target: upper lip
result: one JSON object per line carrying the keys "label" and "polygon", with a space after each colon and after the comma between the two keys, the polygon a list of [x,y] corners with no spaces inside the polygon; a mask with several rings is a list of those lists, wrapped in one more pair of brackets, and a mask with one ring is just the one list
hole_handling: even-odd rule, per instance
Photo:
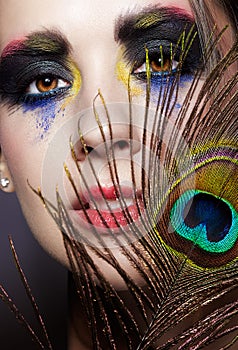
{"label": "upper lip", "polygon": [[103,206],[104,210],[108,210],[107,204],[117,203],[119,209],[123,209],[123,207],[130,205],[141,197],[141,191],[137,190],[135,191],[132,187],[128,186],[121,186],[116,187],[112,185],[113,186],[103,186],[101,187],[97,186],[91,187],[83,192],[79,194],[80,201],[80,205],[77,199],[77,204],[73,205],[74,210],[79,210],[83,207],[86,209],[91,208],[95,209],[99,209]]}

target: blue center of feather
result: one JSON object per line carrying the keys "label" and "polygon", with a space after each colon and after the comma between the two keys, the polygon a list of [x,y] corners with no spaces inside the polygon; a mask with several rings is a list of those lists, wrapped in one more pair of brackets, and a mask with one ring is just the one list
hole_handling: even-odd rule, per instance
{"label": "blue center of feather", "polygon": [[178,198],[171,210],[170,216],[172,231],[181,237],[193,243],[197,246],[206,251],[212,253],[225,253],[234,246],[238,238],[238,214],[234,207],[226,200],[209,193],[198,190],[188,190]]}
{"label": "blue center of feather", "polygon": [[211,242],[218,242],[224,239],[229,232],[232,225],[232,213],[230,207],[223,201],[209,194],[205,193],[198,193],[192,198],[188,201],[184,209],[183,215],[184,217],[184,222],[188,227],[193,228],[202,225],[206,230],[207,235],[207,239]]}

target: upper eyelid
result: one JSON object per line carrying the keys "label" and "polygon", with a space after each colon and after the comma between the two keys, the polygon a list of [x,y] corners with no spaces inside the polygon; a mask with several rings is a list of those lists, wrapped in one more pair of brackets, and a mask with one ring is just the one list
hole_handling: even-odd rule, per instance
{"label": "upper eyelid", "polygon": [[[47,59],[48,60],[37,60],[30,58],[23,60],[18,55],[18,58],[9,62],[6,60],[4,65],[0,65],[0,91],[4,91],[9,93],[9,95],[12,91],[21,91],[29,84],[41,75],[48,74],[54,75],[59,78],[62,78],[71,82],[73,81],[73,74],[70,69],[69,64],[55,61]],[[19,63],[17,62],[19,59]]]}
{"label": "upper eyelid", "polygon": [[[71,82],[73,81],[73,76],[70,70],[66,68],[58,63],[53,61],[43,61],[39,62],[35,62],[31,64],[27,67],[19,72],[19,74],[17,77],[18,80],[22,78],[21,76],[25,76],[24,80],[25,80],[26,83],[30,83],[34,77],[37,78],[42,75],[50,74],[56,77],[61,78],[62,78]],[[30,70],[32,70],[32,75],[29,74],[31,74]]]}
{"label": "upper eyelid", "polygon": [[[168,55],[170,56],[177,57],[180,55],[181,51],[180,47],[175,45],[175,44],[167,40],[151,40],[145,43],[143,50],[140,49],[142,48],[138,48],[137,52],[133,52],[133,59],[134,57],[136,62],[138,58],[142,59],[141,58],[146,56],[146,49],[148,49],[150,55],[151,54],[161,52],[161,48],[162,46],[162,51],[164,55]],[[128,60],[132,60],[131,55],[132,57],[132,53],[130,51],[130,47],[128,47],[124,52],[124,58],[125,56]],[[172,50],[172,56],[171,53],[171,48]]]}
{"label": "upper eyelid", "polygon": [[[12,79],[21,75],[21,69],[24,73],[29,71],[29,65],[32,69],[44,64],[44,61],[52,62],[52,68],[54,63],[59,65],[58,68],[63,67],[65,73],[67,70],[70,74],[68,59],[72,49],[70,44],[61,32],[57,30],[47,30],[33,32],[26,36],[21,40],[14,40],[7,45],[3,50],[0,60],[0,92],[4,82],[8,83],[8,76],[12,76]],[[65,78],[69,79],[68,74]],[[71,79],[73,78],[71,73]]]}
{"label": "upper eyelid", "polygon": [[[181,47],[174,45],[169,42],[166,43],[164,42],[162,43],[166,45],[160,45],[162,42],[156,40],[153,44],[149,43],[146,45],[146,49],[148,49],[149,59],[154,55],[162,53],[163,57],[183,63],[183,65],[189,64],[192,70],[198,66],[201,61],[201,53],[199,50],[199,54],[195,49],[195,53],[193,50],[186,52],[185,50],[186,55],[183,55],[183,51],[182,51]],[[124,57],[129,64],[133,67],[137,67],[144,63],[146,59],[146,50],[144,49],[140,50],[136,53],[131,52],[129,47],[124,53]]]}

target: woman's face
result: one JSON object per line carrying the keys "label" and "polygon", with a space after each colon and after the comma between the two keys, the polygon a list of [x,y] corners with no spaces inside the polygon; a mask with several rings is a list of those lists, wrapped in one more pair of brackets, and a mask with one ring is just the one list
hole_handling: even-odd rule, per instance
{"label": "woman's face", "polygon": [[[148,154],[154,125],[154,117],[158,99],[162,103],[169,72],[173,74],[179,67],[179,54],[175,52],[178,41],[185,30],[185,40],[195,21],[188,1],[163,0],[159,1],[133,0],[107,1],[54,0],[50,1],[12,0],[7,1],[0,0],[0,51],[2,55],[0,66],[0,90],[3,100],[0,110],[0,141],[2,152],[1,170],[4,176],[10,171],[12,183],[19,199],[25,216],[34,234],[45,249],[62,261],[66,261],[62,238],[56,225],[45,209],[40,199],[33,192],[29,185],[36,189],[41,187],[44,196],[54,203],[55,189],[59,187],[67,209],[77,228],[90,240],[95,228],[108,244],[113,244],[108,228],[120,237],[120,227],[129,232],[121,206],[127,207],[135,225],[141,225],[140,215],[146,211],[142,202],[142,167],[145,175],[145,183],[151,177],[148,162],[142,162],[142,154]],[[194,37],[184,61],[178,95],[170,116],[167,133],[171,133],[198,64],[201,50],[198,37]],[[108,149],[115,159],[117,179],[123,199],[121,204],[112,181],[114,168],[108,165]],[[64,161],[74,178],[80,201],[73,190],[63,169]],[[145,124],[145,104],[148,93],[147,77],[151,75],[149,118]],[[76,163],[71,159],[69,143],[70,138],[74,144]],[[108,200],[119,224],[119,228],[109,211],[104,199]],[[128,84],[132,104],[132,121],[129,113]],[[225,16],[215,8],[216,16],[223,24]],[[92,222],[87,225],[82,205]],[[110,130],[106,109],[110,116]],[[135,169],[131,171],[131,158]],[[145,127],[147,139],[143,139]],[[170,101],[175,101],[174,92]],[[202,79],[197,88],[201,89]],[[164,116],[159,107],[159,115]],[[118,251],[118,259],[123,259]]]}

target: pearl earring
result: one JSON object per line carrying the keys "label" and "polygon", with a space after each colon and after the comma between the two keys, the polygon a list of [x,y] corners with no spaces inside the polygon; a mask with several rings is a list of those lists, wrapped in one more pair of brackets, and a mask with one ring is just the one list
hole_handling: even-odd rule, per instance
{"label": "pearl earring", "polygon": [[9,179],[7,178],[1,178],[0,180],[0,184],[2,189],[6,189],[10,183]]}

